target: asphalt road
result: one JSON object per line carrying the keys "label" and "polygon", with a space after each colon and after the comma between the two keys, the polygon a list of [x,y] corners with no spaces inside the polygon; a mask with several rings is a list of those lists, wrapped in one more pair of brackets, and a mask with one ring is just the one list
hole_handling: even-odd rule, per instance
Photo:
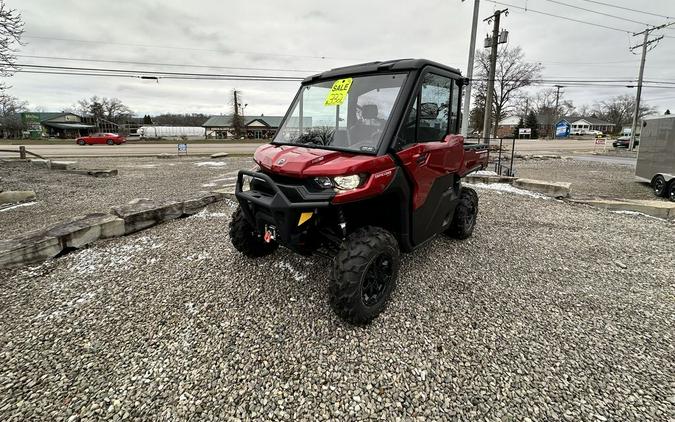
{"label": "asphalt road", "polygon": [[[95,157],[133,157],[154,156],[162,153],[177,154],[177,144],[129,143],[118,146],[97,145],[89,146],[80,146],[73,143],[73,145],[29,145],[27,150],[48,158]],[[516,152],[527,154],[563,154],[567,155],[580,154],[587,154],[594,151],[594,140],[516,140]],[[252,154],[259,145],[250,143],[229,143],[195,144],[188,144],[188,155],[208,155],[218,152],[226,152],[239,155]],[[503,146],[506,150],[511,148],[511,140],[504,140]],[[0,152],[0,157],[16,157],[16,154]],[[18,150],[18,146],[0,146],[0,149],[14,149]]]}

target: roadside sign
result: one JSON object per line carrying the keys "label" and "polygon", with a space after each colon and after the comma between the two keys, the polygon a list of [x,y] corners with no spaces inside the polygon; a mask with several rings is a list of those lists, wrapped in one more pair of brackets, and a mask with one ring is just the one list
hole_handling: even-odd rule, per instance
{"label": "roadside sign", "polygon": [[555,136],[558,137],[565,137],[569,136],[570,132],[570,126],[565,120],[559,122],[556,126]]}
{"label": "roadside sign", "polygon": [[519,128],[519,135],[531,135],[532,128]]}
{"label": "roadside sign", "polygon": [[596,138],[595,141],[595,145],[605,145],[606,143],[606,138]]}
{"label": "roadside sign", "polygon": [[183,153],[187,155],[188,151],[188,145],[184,143],[181,143],[177,145],[178,150],[178,154],[179,154]]}
{"label": "roadside sign", "polygon": [[603,151],[606,151],[606,138],[596,138],[594,144],[594,152],[598,147],[602,147]]}

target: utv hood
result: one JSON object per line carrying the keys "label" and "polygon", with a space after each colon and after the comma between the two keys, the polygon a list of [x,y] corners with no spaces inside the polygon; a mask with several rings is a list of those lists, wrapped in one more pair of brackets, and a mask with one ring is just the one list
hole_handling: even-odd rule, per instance
{"label": "utv hood", "polygon": [[297,146],[267,144],[257,148],[253,158],[265,171],[281,175],[300,178],[322,176],[335,176],[367,172],[373,164],[380,166],[386,162],[393,166],[393,161],[387,156],[358,155],[344,152]]}

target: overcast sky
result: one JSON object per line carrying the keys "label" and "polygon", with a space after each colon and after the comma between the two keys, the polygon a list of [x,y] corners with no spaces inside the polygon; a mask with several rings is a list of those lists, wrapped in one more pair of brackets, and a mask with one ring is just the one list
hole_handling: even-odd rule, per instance
{"label": "overcast sky", "polygon": [[[7,5],[20,11],[26,24],[25,44],[18,54],[25,56],[44,56],[53,58],[19,57],[19,63],[141,70],[155,70],[197,73],[236,73],[303,76],[334,67],[366,61],[411,57],[432,59],[466,71],[473,1],[447,0],[406,1],[396,0],[368,0],[331,2],[311,0],[190,0],[6,0]],[[217,114],[230,112],[231,89],[241,90],[248,114],[282,115],[298,87],[298,82],[250,82],[175,80],[161,79],[159,83],[126,78],[42,75],[18,73],[10,80],[12,94],[29,102],[31,107],[58,112],[82,98],[94,95],[119,98],[140,115],[168,112]],[[629,43],[636,44],[642,40],[625,33],[528,12],[511,7],[509,16],[502,19],[502,27],[510,31],[510,44],[522,46],[528,60],[543,63],[545,78],[637,78],[640,57],[629,52]],[[644,26],[542,0],[504,0],[508,4],[630,31],[641,31]],[[647,80],[675,80],[675,30],[663,30],[662,34],[669,35],[648,56],[645,74]],[[576,105],[589,104],[618,94],[634,94],[635,89],[603,87],[566,87],[563,94]],[[558,0],[561,2],[650,24],[662,24],[667,19],[599,5],[587,0]],[[603,0],[613,4],[675,17],[675,2],[671,0]],[[667,108],[675,109],[675,84],[672,89],[645,88],[644,99],[662,112]],[[482,0],[477,45],[481,48],[489,27],[482,19],[501,6]],[[174,64],[182,66],[160,66],[54,59],[55,57]],[[183,65],[285,69],[270,71],[232,70],[219,68],[187,67]]]}

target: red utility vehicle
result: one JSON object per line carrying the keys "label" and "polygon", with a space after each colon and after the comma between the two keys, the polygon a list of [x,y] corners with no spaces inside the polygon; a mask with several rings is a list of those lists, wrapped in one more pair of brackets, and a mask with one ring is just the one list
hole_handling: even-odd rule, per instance
{"label": "red utility vehicle", "polygon": [[369,322],[383,310],[396,282],[400,263],[399,251],[412,251],[441,233],[461,239],[471,236],[476,221],[478,198],[474,191],[461,185],[462,176],[487,166],[487,145],[469,144],[459,134],[461,89],[465,81],[458,70],[427,60],[404,59],[384,62],[376,62],[335,69],[305,78],[273,141],[258,148],[253,157],[259,169],[239,172],[235,193],[239,204],[230,224],[230,240],[238,250],[251,258],[271,254],[279,244],[303,255],[320,254],[333,259],[329,289],[330,303],[336,313],[351,323],[360,324]]}
{"label": "red utility vehicle", "polygon": [[96,133],[94,134],[77,138],[76,141],[77,144],[82,146],[87,145],[100,144],[115,145],[119,145],[126,142],[125,137],[112,133]]}

